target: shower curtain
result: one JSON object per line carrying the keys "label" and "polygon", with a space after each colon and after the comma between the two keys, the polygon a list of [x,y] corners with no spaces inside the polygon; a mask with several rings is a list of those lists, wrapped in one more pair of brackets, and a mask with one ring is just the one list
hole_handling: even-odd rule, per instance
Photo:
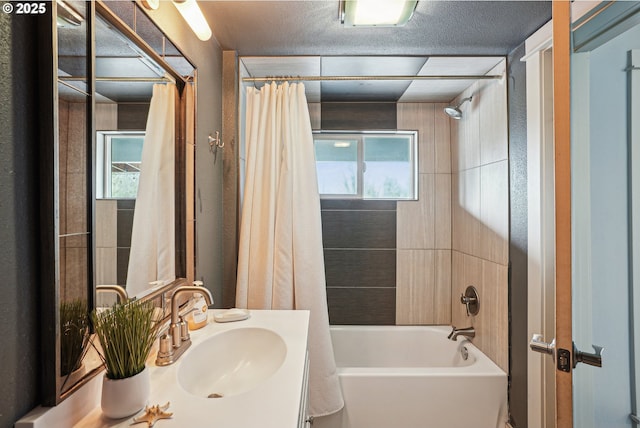
{"label": "shower curtain", "polygon": [[177,96],[176,84],[154,84],[147,122],[142,154],[139,182],[133,221],[131,244],[126,287],[129,295],[133,296],[150,288],[149,282],[160,280],[166,282],[175,280],[175,107]]}
{"label": "shower curtain", "polygon": [[236,299],[237,307],[259,309],[310,309],[309,342],[310,375],[310,414],[315,417],[333,413],[344,407],[329,333],[319,199],[312,134],[304,85],[285,83],[279,86],[273,83],[259,90],[247,88],[246,129],[246,177],[241,217]]}

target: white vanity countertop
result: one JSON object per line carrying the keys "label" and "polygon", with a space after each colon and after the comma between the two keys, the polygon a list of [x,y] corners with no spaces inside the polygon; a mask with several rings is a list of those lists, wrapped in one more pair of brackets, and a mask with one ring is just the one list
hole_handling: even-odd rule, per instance
{"label": "white vanity countertop", "polygon": [[[193,344],[174,364],[164,367],[149,365],[151,384],[150,406],[170,402],[170,407],[166,412],[173,412],[173,418],[160,420],[155,424],[155,428],[192,427],[241,428],[296,428],[298,421],[299,406],[301,399],[307,342],[309,311],[275,311],[251,310],[251,317],[243,321],[218,323],[213,320],[213,314],[224,311],[218,310],[211,310],[208,325],[198,330],[190,332]],[[246,327],[262,328],[272,330],[281,336],[287,347],[285,359],[281,367],[270,377],[252,389],[241,394],[215,399],[197,397],[188,393],[179,386],[177,379],[177,369],[186,356],[202,341],[221,332]],[[76,428],[131,427],[132,417],[119,420],[111,420],[104,417],[99,406],[73,426]],[[213,367],[217,363],[212,357],[211,363]],[[135,426],[144,428],[146,424],[142,423]]]}

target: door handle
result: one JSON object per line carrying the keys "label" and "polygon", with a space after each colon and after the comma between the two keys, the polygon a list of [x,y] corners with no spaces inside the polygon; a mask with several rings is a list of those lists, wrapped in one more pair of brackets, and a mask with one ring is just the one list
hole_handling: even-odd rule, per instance
{"label": "door handle", "polygon": [[[579,362],[596,367],[602,367],[602,353],[604,348],[596,345],[592,345],[595,351],[594,353],[590,353],[579,351],[573,342],[572,357],[569,351],[564,349],[557,349],[557,360],[558,369],[562,371],[569,372],[571,368],[570,365],[575,368]],[[555,339],[549,343],[545,342],[542,335],[538,334],[534,334],[529,345],[531,350],[537,352],[551,355],[555,362],[556,359],[556,348]]]}
{"label": "door handle", "polygon": [[533,334],[532,338],[529,345],[531,350],[537,352],[554,356],[555,352],[555,339],[549,343],[545,342],[542,335],[538,334]]}
{"label": "door handle", "polygon": [[602,346],[592,345],[596,353],[590,353],[579,351],[576,347],[574,342],[573,347],[573,368],[576,367],[578,363],[582,363],[593,366],[598,367],[602,367],[602,353],[604,349]]}

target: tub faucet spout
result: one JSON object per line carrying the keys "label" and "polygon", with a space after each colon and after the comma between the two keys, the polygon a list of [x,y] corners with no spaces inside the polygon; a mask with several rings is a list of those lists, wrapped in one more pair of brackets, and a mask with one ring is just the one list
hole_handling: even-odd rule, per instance
{"label": "tub faucet spout", "polygon": [[468,338],[472,338],[475,337],[475,331],[474,327],[468,327],[459,329],[454,326],[451,332],[448,336],[448,339],[455,341],[457,341],[457,337],[459,336],[463,336]]}

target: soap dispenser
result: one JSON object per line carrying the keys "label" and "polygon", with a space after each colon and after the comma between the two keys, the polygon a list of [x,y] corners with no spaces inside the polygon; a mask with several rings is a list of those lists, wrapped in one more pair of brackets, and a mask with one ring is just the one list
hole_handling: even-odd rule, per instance
{"label": "soap dispenser", "polygon": [[[187,322],[190,330],[196,330],[201,328],[207,325],[208,317],[208,307],[203,295],[199,293],[194,293],[194,305],[192,310],[187,316]],[[194,281],[193,284],[195,286],[203,287],[203,281]]]}

